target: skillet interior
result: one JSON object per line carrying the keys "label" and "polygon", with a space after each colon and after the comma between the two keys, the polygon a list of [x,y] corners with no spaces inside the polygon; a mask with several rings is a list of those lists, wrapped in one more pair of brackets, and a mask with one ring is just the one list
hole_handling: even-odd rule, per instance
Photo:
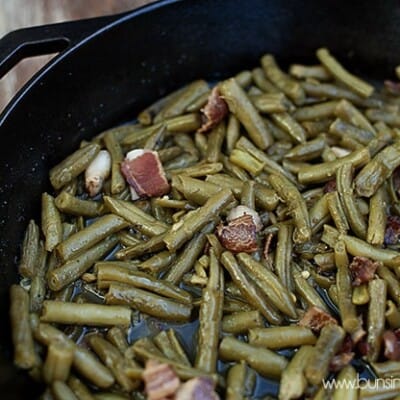
{"label": "skillet interior", "polygon": [[11,365],[8,313],[8,285],[16,280],[16,264],[24,230],[30,218],[37,218],[39,214],[40,193],[49,189],[48,169],[71,152],[81,140],[124,120],[130,119],[143,107],[167,92],[191,80],[198,78],[214,79],[228,76],[244,68],[251,68],[263,53],[272,52],[283,67],[293,60],[300,62],[315,62],[314,52],[317,47],[326,46],[352,70],[370,78],[382,80],[393,76],[393,67],[400,62],[396,57],[400,50],[400,9],[396,1],[338,1],[254,0],[247,2],[236,0],[187,0],[176,2],[166,1],[129,14],[59,58],[46,73],[37,75],[29,90],[21,92],[0,119],[0,131],[2,142],[0,149],[0,308],[3,328],[0,332],[0,381],[3,399],[22,398],[32,393],[33,384],[25,374],[18,373]]}

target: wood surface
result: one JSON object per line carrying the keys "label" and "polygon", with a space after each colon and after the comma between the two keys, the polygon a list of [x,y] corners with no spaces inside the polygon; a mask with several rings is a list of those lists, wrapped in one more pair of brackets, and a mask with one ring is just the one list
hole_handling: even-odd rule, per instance
{"label": "wood surface", "polygon": [[[0,37],[14,30],[26,27],[46,24],[119,13],[137,8],[145,4],[153,2],[155,0],[0,0]],[[0,80],[0,112],[15,94],[33,74],[52,58],[48,56],[42,56],[23,60],[16,67]]]}

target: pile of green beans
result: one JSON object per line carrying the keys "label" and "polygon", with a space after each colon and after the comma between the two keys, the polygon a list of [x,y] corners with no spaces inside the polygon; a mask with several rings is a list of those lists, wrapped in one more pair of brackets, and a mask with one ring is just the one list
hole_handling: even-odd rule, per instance
{"label": "pile of green beans", "polygon": [[[316,65],[291,64],[285,72],[270,53],[262,56],[258,65],[212,85],[201,78],[156,101],[138,114],[136,120],[98,134],[49,171],[52,190],[42,194],[41,221],[30,220],[21,247],[19,266],[20,282],[11,286],[11,319],[15,366],[30,372],[32,378],[45,383],[43,399],[146,399],[143,374],[148,359],[169,364],[181,381],[203,376],[212,379],[219,396],[228,400],[274,398],[390,399],[395,398],[399,386],[355,389],[329,388],[324,383],[329,379],[356,380],[362,364],[372,378],[400,378],[400,359],[392,359],[385,350],[384,332],[400,329],[400,243],[386,242],[387,219],[400,216],[399,166],[400,162],[400,97],[383,88],[379,89],[349,72],[324,48],[316,50]],[[133,199],[120,167],[127,153],[133,149],[147,149],[157,152],[170,185],[169,193],[161,197]],[[217,227],[227,223],[227,216],[240,204],[257,212],[263,227],[257,231],[257,251],[234,253],[227,243],[221,244]],[[112,166],[99,194],[91,198],[85,188],[85,171],[101,150],[109,152]],[[204,133],[205,108],[214,85],[228,112]],[[355,286],[352,260],[362,256],[377,264],[371,276]],[[303,322],[314,309],[325,315],[325,324]],[[352,343],[349,360],[333,367],[343,355],[344,344]]]}

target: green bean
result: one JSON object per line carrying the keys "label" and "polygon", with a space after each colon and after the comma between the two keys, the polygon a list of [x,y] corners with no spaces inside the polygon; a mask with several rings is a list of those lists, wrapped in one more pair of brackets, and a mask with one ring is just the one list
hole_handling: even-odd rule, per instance
{"label": "green bean", "polygon": [[396,361],[386,361],[384,362],[372,362],[371,365],[373,370],[379,378],[399,378],[400,376],[400,362]]}
{"label": "green bean", "polygon": [[292,325],[294,326],[286,326],[262,328],[255,328],[249,329],[248,339],[250,344],[257,346],[266,347],[270,349],[277,349],[315,344],[317,339],[309,328],[300,326]]}
{"label": "green bean", "polygon": [[148,240],[132,246],[120,250],[115,253],[115,257],[120,260],[124,260],[141,256],[141,255],[159,251],[164,249],[165,245],[164,241],[165,233],[158,235],[154,236]]}
{"label": "green bean", "polygon": [[62,332],[49,324],[40,323],[34,331],[35,339],[48,346],[54,340],[74,346],[74,356],[73,365],[76,370],[89,381],[100,388],[105,388],[109,387],[114,383],[114,379],[111,373],[94,355],[94,354],[85,348],[77,345]]}
{"label": "green bean", "polygon": [[296,318],[297,316],[295,306],[292,299],[291,294],[287,288],[291,286],[286,286],[284,282],[279,279],[274,273],[252,258],[249,254],[243,253],[238,253],[237,258],[242,265],[256,278],[255,281],[265,295],[277,309],[292,318]]}
{"label": "green bean", "polygon": [[258,175],[264,169],[264,164],[262,163],[247,152],[239,149],[234,148],[231,153],[229,159],[232,163],[242,168],[248,172],[253,175]]}
{"label": "green bean", "polygon": [[154,337],[154,341],[156,345],[157,345],[167,358],[168,358],[189,367],[191,366],[186,354],[178,340],[175,332],[172,328],[167,331],[162,331]]}
{"label": "green bean", "polygon": [[142,262],[138,265],[138,269],[143,270],[151,274],[157,274],[162,271],[175,261],[176,257],[176,253],[171,253],[167,251],[163,251],[158,253],[157,253],[148,259]]}
{"label": "green bean", "polygon": [[302,104],[305,98],[305,94],[300,84],[284,73],[280,69],[275,60],[274,56],[267,54],[261,58],[261,64],[264,72],[267,78],[271,80],[272,83],[286,94],[290,98],[297,104]]}
{"label": "green bean", "polygon": [[349,229],[349,224],[346,217],[341,200],[337,191],[333,191],[335,192],[327,193],[326,195],[328,206],[329,211],[333,220],[333,221],[340,233],[346,233]]}
{"label": "green bean", "polygon": [[295,161],[307,161],[312,160],[319,157],[322,153],[325,147],[327,142],[326,140],[326,136],[323,134],[314,139],[298,145],[285,154],[285,158]]}
{"label": "green bean", "polygon": [[225,296],[224,301],[224,314],[229,314],[241,312],[249,312],[254,311],[254,307],[246,302],[242,299],[237,299],[230,296]]}
{"label": "green bean", "polygon": [[288,133],[295,142],[300,143],[304,143],[306,140],[306,136],[305,132],[303,128],[290,114],[285,112],[277,113],[271,114],[272,119],[280,128]]}
{"label": "green bean", "polygon": [[230,110],[238,119],[243,125],[247,131],[250,137],[259,148],[263,150],[267,148],[273,142],[271,134],[267,129],[262,119],[244,91],[241,88],[233,78],[220,83],[220,91],[227,103]]}
{"label": "green bean", "polygon": [[370,199],[370,207],[368,224],[367,237],[366,239],[369,244],[380,246],[383,244],[386,227],[386,219],[387,219],[385,211],[387,203],[387,198],[385,186],[381,186],[377,191]]}
{"label": "green bean", "polygon": [[192,298],[186,291],[166,281],[157,280],[149,275],[142,272],[130,270],[116,265],[103,265],[105,264],[96,266],[98,286],[104,281],[109,281],[122,283],[157,293],[166,297],[185,303],[191,303]]}
{"label": "green bean", "polygon": [[214,195],[201,207],[193,211],[189,212],[183,221],[173,225],[171,229],[165,234],[164,241],[169,251],[174,251],[178,249],[186,242],[192,238],[196,232],[203,228],[210,220],[217,217],[222,210],[227,207],[228,204],[232,203],[233,199],[232,191],[224,189]]}
{"label": "green bean", "polygon": [[313,234],[314,234],[320,230],[320,228],[330,220],[330,214],[328,206],[327,198],[326,194],[316,201],[316,202],[311,208],[309,212],[311,229]]}
{"label": "green bean", "polygon": [[227,156],[223,155],[221,155],[220,160],[223,164],[224,170],[225,170],[227,174],[244,182],[249,180],[250,179],[250,175],[242,168],[232,163]]}
{"label": "green bean", "polygon": [[22,245],[21,256],[18,268],[18,272],[25,278],[33,278],[36,272],[38,255],[40,251],[40,247],[39,242],[40,238],[39,229],[38,225],[36,224],[34,220],[30,220],[25,232],[23,241]]}
{"label": "green bean", "polygon": [[131,374],[133,369],[138,374],[137,378],[141,378],[142,370],[138,365],[131,360],[124,358],[117,348],[98,334],[91,334],[86,336],[87,341],[90,346],[103,362],[110,370],[113,374],[117,382],[125,392],[129,392],[138,387],[140,383],[139,379],[135,380],[128,376],[127,370],[129,369]]}
{"label": "green bean", "polygon": [[62,240],[62,225],[61,216],[55,204],[54,197],[46,193],[42,193],[42,200],[41,225],[45,238],[45,247],[47,251],[51,252]]}
{"label": "green bean", "polygon": [[107,306],[99,304],[94,304],[84,303],[82,304],[70,302],[71,303],[47,300],[46,300],[43,303],[43,308],[40,320],[44,322],[56,322],[62,324],[95,325],[105,326],[118,325],[128,326],[130,324],[131,316],[131,312],[128,308],[120,306]]}
{"label": "green bean", "polygon": [[279,378],[286,367],[288,363],[285,358],[265,348],[256,347],[229,336],[227,336],[222,339],[219,349],[219,354],[222,359],[228,361],[244,361],[251,367],[262,375],[268,377]]}
{"label": "green bean", "polygon": [[109,130],[104,136],[104,142],[105,146],[109,153],[111,157],[112,164],[111,175],[111,193],[115,194],[119,193],[124,190],[126,186],[126,182],[121,172],[120,168],[120,164],[123,160],[123,155],[121,147],[116,137],[115,132]]}
{"label": "green bean", "polygon": [[340,371],[338,377],[337,382],[337,386],[334,391],[332,399],[335,400],[358,400],[358,390],[356,386],[357,381],[358,377],[355,369],[351,365],[347,365]]}
{"label": "green bean", "polygon": [[61,261],[67,261],[95,245],[108,236],[128,226],[128,224],[125,220],[118,216],[110,214],[106,214],[95,221],[93,223],[82,230],[77,232],[62,242],[56,247],[56,251]]}
{"label": "green bean", "polygon": [[397,304],[398,305],[400,305],[400,284],[395,274],[386,267],[383,265],[379,265],[376,271],[378,276],[385,281],[387,286],[387,290],[390,296]]}
{"label": "green bean", "polygon": [[351,163],[354,168],[367,164],[370,160],[370,155],[367,147],[362,149],[355,151],[346,156],[336,160],[319,164],[312,165],[301,168],[298,174],[298,179],[300,183],[305,184],[317,183],[326,181],[332,178],[336,173],[340,166],[346,163]]}
{"label": "green bean", "polygon": [[328,324],[322,328],[319,338],[318,338],[312,353],[309,358],[305,370],[305,375],[307,379],[311,384],[316,385],[320,383],[327,376],[328,372],[329,364],[332,358],[340,348],[345,336],[344,330],[340,326],[333,324]]}
{"label": "green bean", "polygon": [[186,133],[176,133],[173,138],[175,144],[182,148],[184,152],[185,152],[191,155],[197,159],[199,158],[199,151],[196,147],[191,135],[190,135]]}
{"label": "green bean", "polygon": [[308,345],[302,345],[295,354],[282,374],[279,392],[279,400],[288,400],[300,397],[302,396],[307,386],[307,381],[304,375],[304,371],[309,359],[312,354],[313,348]]}
{"label": "green bean", "polygon": [[368,145],[370,141],[377,137],[372,131],[359,128],[342,120],[338,118],[329,126],[329,132],[336,136],[348,138],[353,139],[360,143],[364,145]]}
{"label": "green bean", "polygon": [[71,375],[67,381],[68,385],[78,399],[79,400],[94,400],[94,398],[91,393],[87,387],[81,380],[76,377],[72,375]]}
{"label": "green bean", "polygon": [[67,261],[59,267],[52,270],[49,275],[48,282],[50,289],[56,291],[62,289],[80,277],[84,273],[97,261],[109,252],[116,244],[118,240],[116,236],[112,235],[98,243],[88,250]]}
{"label": "green bean", "polygon": [[208,135],[208,142],[207,151],[205,157],[206,161],[210,163],[214,163],[218,162],[221,152],[221,148],[226,135],[226,125],[223,120],[214,128],[211,131]]}
{"label": "green bean", "polygon": [[230,275],[233,280],[239,288],[243,296],[254,308],[258,309],[265,318],[272,324],[279,324],[281,320],[281,316],[267,302],[263,293],[256,284],[248,278],[241,267],[237,262],[234,256],[230,252],[226,251],[221,256],[221,262]]}
{"label": "green bean", "polygon": [[382,100],[376,97],[367,97],[369,98],[362,97],[355,93],[343,87],[338,86],[335,84],[325,83],[303,82],[302,85],[303,88],[308,95],[315,97],[318,97],[341,100],[339,99],[345,99],[360,107],[382,107]]}
{"label": "green bean", "polygon": [[135,355],[141,360],[146,361],[150,359],[158,361],[161,363],[166,363],[172,366],[177,375],[182,379],[186,380],[195,377],[207,377],[211,378],[215,382],[222,383],[220,377],[215,374],[209,374],[204,371],[199,370],[177,362],[173,360],[171,360],[164,356],[154,344],[150,338],[147,337],[136,340],[132,347]]}
{"label": "green bean", "polygon": [[163,233],[167,231],[169,225],[155,219],[155,218],[150,215],[142,211],[141,209],[130,202],[116,199],[109,196],[104,196],[103,198],[105,206],[109,211],[117,215],[127,222],[146,236],[155,236]]}
{"label": "green bean", "polygon": [[366,112],[366,116],[370,121],[375,122],[383,122],[393,127],[400,127],[400,118],[397,113],[390,112],[379,109],[368,109]]}
{"label": "green bean", "polygon": [[60,163],[52,168],[49,173],[50,181],[52,185],[56,190],[60,189],[67,184],[84,171],[91,162],[93,160],[100,150],[100,146],[94,143],[90,143],[76,151],[66,158]]}
{"label": "green bean", "polygon": [[255,202],[255,182],[253,181],[246,181],[248,182],[244,182],[242,189],[241,196],[241,204],[252,209],[256,209]]}
{"label": "green bean", "polygon": [[68,193],[69,192],[62,191],[55,199],[55,204],[58,210],[66,214],[77,216],[81,215],[87,217],[98,217],[104,212],[104,208],[102,203],[96,201],[80,199]]}
{"label": "green bean", "polygon": [[348,222],[351,228],[356,235],[361,238],[365,238],[367,234],[367,226],[363,216],[357,206],[356,201],[353,194],[352,180],[353,169],[351,163],[345,163],[340,166],[337,170],[336,179],[338,192],[342,201],[342,203]]}
{"label": "green bean", "polygon": [[163,164],[176,158],[180,156],[183,152],[183,150],[178,146],[172,146],[170,147],[169,147],[158,150],[158,154],[161,162]]}
{"label": "green bean", "polygon": [[199,111],[206,105],[211,92],[211,90],[209,90],[199,95],[197,98],[192,101],[192,103],[187,106],[185,111],[188,112],[194,112]]}
{"label": "green bean", "polygon": [[78,400],[74,393],[65,382],[61,381],[54,381],[51,385],[51,389],[52,397],[56,400]]}
{"label": "green bean", "polygon": [[12,340],[14,347],[14,363],[17,367],[25,369],[30,369],[39,363],[35,350],[29,316],[29,294],[20,286],[14,283],[10,288],[10,313],[12,332]]}
{"label": "green bean", "polygon": [[301,124],[306,131],[307,135],[308,138],[312,138],[316,137],[320,134],[328,131],[329,127],[333,121],[329,119],[321,119],[323,120],[309,121],[305,121],[301,122]]}
{"label": "green bean", "polygon": [[230,113],[226,130],[226,146],[227,154],[229,155],[235,147],[236,143],[240,136],[240,125],[239,121],[236,117],[235,115],[231,114]]}
{"label": "green bean", "polygon": [[387,302],[387,308],[385,314],[386,320],[392,329],[396,329],[400,328],[400,311],[393,301],[389,300]]}
{"label": "green bean", "polygon": [[276,191],[279,196],[287,206],[296,226],[294,233],[293,239],[295,243],[302,243],[311,239],[311,229],[308,211],[304,200],[295,185],[289,181],[286,177],[276,174],[271,174],[269,177],[269,182]]}
{"label": "green bean", "polygon": [[175,174],[176,175],[195,178],[205,176],[211,174],[215,174],[223,170],[223,164],[218,162],[212,163],[206,163],[202,162],[186,168],[171,170],[167,171],[173,178]]}
{"label": "green bean", "polygon": [[369,84],[357,77],[348,72],[329,52],[326,48],[321,48],[317,50],[316,54],[322,65],[338,80],[343,83],[353,91],[358,94],[364,97],[368,97],[372,95],[374,88]]}
{"label": "green bean", "polygon": [[368,285],[366,284],[362,284],[362,285],[354,287],[353,289],[352,300],[353,304],[357,305],[361,305],[366,304],[369,302],[369,298]]}
{"label": "green bean", "polygon": [[375,279],[370,281],[368,286],[370,299],[368,308],[367,341],[368,345],[367,359],[370,361],[377,361],[378,356],[379,356],[382,343],[382,337],[385,327],[385,316],[386,300],[387,284],[385,280],[381,279]]}
{"label": "green bean", "polygon": [[164,123],[169,133],[188,133],[193,132],[200,128],[201,124],[201,119],[199,113],[191,113],[164,120]]}
{"label": "green bean", "polygon": [[386,380],[383,385],[364,385],[360,386],[359,395],[359,399],[377,400],[394,399],[399,394],[400,390],[400,379],[394,379],[389,385]]}
{"label": "green bean", "polygon": [[331,117],[335,116],[335,112],[338,102],[336,101],[325,101],[327,102],[320,103],[313,105],[300,107],[293,113],[293,117],[300,122],[307,121],[322,120]]}
{"label": "green bean", "polygon": [[258,110],[263,113],[279,113],[288,111],[293,108],[290,102],[283,93],[265,93],[267,94],[262,94],[254,96],[252,98],[253,103]]}
{"label": "green bean", "polygon": [[248,70],[243,70],[235,75],[234,77],[237,82],[240,86],[244,88],[248,86],[252,83],[252,73]]}
{"label": "green bean", "polygon": [[400,164],[400,141],[394,144],[386,147],[374,156],[374,158],[366,165],[363,168],[358,174],[355,179],[355,188],[358,195],[366,197],[370,197],[374,194],[387,178],[389,178],[392,173]]}
{"label": "green bean", "polygon": [[177,176],[173,176],[171,184],[173,188],[175,188],[189,201],[200,205],[204,205],[209,198],[220,191],[221,191],[221,187],[213,183],[192,178],[188,176],[182,175]]}
{"label": "green bean", "polygon": [[311,65],[311,66],[299,64],[292,64],[289,68],[289,74],[293,76],[298,79],[315,79],[319,81],[327,81],[332,80],[332,76],[323,65]]}
{"label": "green bean", "polygon": [[280,90],[269,81],[266,77],[262,68],[258,67],[259,68],[254,68],[252,71],[252,77],[255,84],[261,91],[269,93],[280,93]]}
{"label": "green bean", "polygon": [[136,237],[131,235],[129,232],[125,231],[121,231],[117,234],[119,241],[122,245],[127,247],[136,245],[142,243],[142,240],[141,240]]}
{"label": "green bean", "polygon": [[334,254],[333,252],[329,252],[327,253],[317,254],[314,256],[314,260],[318,267],[323,271],[331,270],[335,265]]}
{"label": "green bean", "polygon": [[357,315],[355,306],[352,302],[352,286],[349,268],[349,262],[344,242],[339,240],[335,246],[335,262],[337,269],[336,284],[338,292],[338,304],[342,325],[347,333],[354,334],[363,330]]}
{"label": "green bean", "polygon": [[225,315],[222,320],[222,331],[235,334],[246,333],[250,329],[260,327],[264,325],[263,319],[259,311],[256,310],[252,311],[243,311],[234,313],[229,315]]}
{"label": "green bean", "polygon": [[364,115],[355,107],[349,101],[345,100],[340,100],[337,105],[335,112],[337,116],[355,126],[361,129],[371,132],[376,135],[375,129]]}
{"label": "green bean", "polygon": [[196,354],[195,367],[210,373],[216,372],[217,366],[219,335],[223,310],[224,286],[224,279],[220,264],[213,248],[211,248],[210,253],[209,275],[207,285],[203,290],[202,295],[202,300],[200,304],[197,350]]}
{"label": "green bean", "polygon": [[126,334],[120,326],[115,326],[109,329],[108,330],[106,336],[107,340],[117,348],[122,354],[127,350],[128,346],[127,337],[126,339]]}
{"label": "green bean", "polygon": [[297,268],[293,268],[293,277],[295,286],[295,290],[304,300],[310,307],[315,306],[329,313],[329,311],[325,303],[314,288],[300,272]]}
{"label": "green bean", "polygon": [[66,346],[66,343],[62,343],[55,341],[48,346],[47,352],[46,359],[44,363],[42,372],[44,380],[47,384],[49,384],[54,381],[66,381],[70,373],[70,369],[72,364],[74,353],[74,349],[72,345]]}
{"label": "green bean", "polygon": [[229,368],[227,375],[227,386],[226,390],[225,395],[226,400],[243,400],[245,395],[245,388],[246,376],[248,371],[247,366],[242,360],[240,363],[235,364]]}
{"label": "green bean", "polygon": [[196,98],[204,93],[208,92],[209,87],[206,81],[202,80],[197,80],[188,85],[175,97],[169,102],[165,106],[155,118],[153,122],[158,122],[165,119],[178,116],[184,113],[185,110]]}
{"label": "green bean", "polygon": [[38,256],[36,275],[32,278],[31,282],[30,295],[30,312],[39,312],[41,309],[43,301],[46,295],[46,283],[47,261],[47,253],[42,244],[41,246],[41,250]]}
{"label": "green bean", "polygon": [[105,296],[106,302],[108,304],[127,305],[149,315],[159,318],[172,321],[188,321],[191,314],[192,306],[187,304],[183,304],[159,295],[140,289],[122,284],[112,282]]}

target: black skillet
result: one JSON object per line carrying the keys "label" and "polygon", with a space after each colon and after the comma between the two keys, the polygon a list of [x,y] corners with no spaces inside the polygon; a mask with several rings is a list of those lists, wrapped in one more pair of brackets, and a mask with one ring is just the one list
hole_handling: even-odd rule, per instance
{"label": "black skillet", "polygon": [[40,390],[26,374],[18,371],[12,366],[8,312],[8,286],[17,279],[16,268],[23,232],[29,219],[38,217],[40,193],[49,189],[48,169],[75,149],[81,140],[124,120],[131,119],[140,109],[170,90],[196,78],[217,79],[256,65],[261,55],[266,52],[274,53],[283,68],[293,61],[315,63],[314,50],[320,46],[326,46],[354,71],[373,79],[392,78],[394,65],[400,64],[400,5],[399,1],[299,0],[194,0],[175,1],[166,0],[125,14],[102,18],[26,29],[10,33],[0,41],[0,77],[22,58],[59,51],[59,55],[37,74],[15,97],[0,117],[0,313],[2,320],[0,332],[0,371],[1,399],[35,398]]}

